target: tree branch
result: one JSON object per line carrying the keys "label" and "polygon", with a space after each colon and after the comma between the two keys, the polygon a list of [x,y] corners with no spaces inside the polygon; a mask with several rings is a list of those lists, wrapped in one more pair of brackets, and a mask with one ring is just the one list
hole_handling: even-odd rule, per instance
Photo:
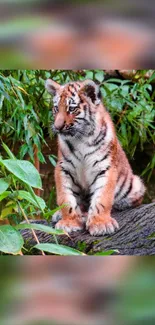
{"label": "tree branch", "polygon": [[[112,214],[115,219],[119,222],[120,228],[117,232],[110,236],[108,235],[97,237],[90,236],[90,234],[86,231],[72,233],[69,238],[65,235],[59,237],[59,244],[67,245],[78,249],[90,254],[95,253],[99,251],[105,251],[113,249],[118,249],[120,255],[155,255],[155,238],[150,237],[155,231],[155,203],[150,204],[142,205],[140,207],[119,212],[113,212]],[[36,231],[40,243],[41,242],[55,242],[52,236],[39,231]],[[23,236],[27,244],[32,247],[35,243],[31,233],[28,229],[27,231],[22,231]],[[48,223],[44,220],[40,220],[36,222],[46,224]],[[50,222],[51,227],[55,225],[51,222]]]}

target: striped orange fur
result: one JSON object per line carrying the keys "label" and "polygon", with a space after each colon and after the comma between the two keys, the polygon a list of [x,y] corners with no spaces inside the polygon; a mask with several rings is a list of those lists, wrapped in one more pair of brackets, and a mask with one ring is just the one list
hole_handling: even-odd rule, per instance
{"label": "striped orange fur", "polygon": [[62,86],[49,79],[46,82],[46,88],[53,96],[53,104],[54,124],[53,129],[58,135],[58,162],[55,171],[55,177],[57,193],[57,201],[58,205],[67,204],[62,210],[62,218],[56,224],[56,229],[63,229],[68,232],[80,230],[86,226],[91,235],[95,236],[112,233],[119,228],[117,221],[111,217],[111,211],[113,207],[119,210],[138,205],[142,202],[145,190],[143,183],[139,177],[134,175],[127,158],[117,138],[114,126],[110,116],[108,112],[102,104],[100,89],[92,80],[88,80],[77,82],[71,82]]}

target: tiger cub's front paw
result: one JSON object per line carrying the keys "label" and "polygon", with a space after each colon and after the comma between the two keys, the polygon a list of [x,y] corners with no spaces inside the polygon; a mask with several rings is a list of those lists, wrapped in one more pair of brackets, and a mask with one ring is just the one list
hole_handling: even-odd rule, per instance
{"label": "tiger cub's front paw", "polygon": [[111,234],[115,232],[115,230],[119,229],[119,226],[117,222],[114,218],[108,217],[95,217],[95,216],[88,219],[86,226],[86,227],[89,231],[89,233],[93,236],[100,236],[106,234]]}
{"label": "tiger cub's front paw", "polygon": [[60,229],[66,231],[68,233],[69,233],[82,230],[84,227],[84,222],[83,224],[82,219],[63,219],[59,221],[58,221],[55,227],[56,229]]}

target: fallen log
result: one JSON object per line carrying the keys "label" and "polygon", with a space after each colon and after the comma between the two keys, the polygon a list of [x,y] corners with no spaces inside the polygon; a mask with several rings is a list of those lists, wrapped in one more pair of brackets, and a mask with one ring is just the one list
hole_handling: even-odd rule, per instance
{"label": "fallen log", "polygon": [[[155,202],[150,204],[145,204],[133,209],[130,209],[119,212],[114,210],[111,215],[119,222],[120,228],[117,232],[112,235],[106,235],[98,237],[94,237],[89,234],[86,230],[79,232],[75,232],[70,235],[70,238],[65,235],[58,237],[59,244],[66,245],[83,251],[88,254],[92,255],[100,251],[117,250],[119,251],[119,255],[155,255],[155,237],[152,236],[155,232]],[[28,248],[34,246],[36,243],[30,230],[21,231],[25,241],[25,246]],[[38,238],[41,243],[51,243],[55,241],[52,236],[47,234],[40,231],[36,231]],[[47,225],[48,224],[46,220],[38,220],[33,222]],[[54,224],[51,220],[50,225],[54,228]],[[38,251],[35,251],[35,254],[38,254]]]}

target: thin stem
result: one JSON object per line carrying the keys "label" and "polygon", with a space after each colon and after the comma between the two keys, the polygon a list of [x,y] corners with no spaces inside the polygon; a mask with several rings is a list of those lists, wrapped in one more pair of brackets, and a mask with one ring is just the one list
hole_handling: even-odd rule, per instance
{"label": "thin stem", "polygon": [[116,127],[119,125],[126,112],[128,108],[127,104],[124,109],[123,109],[119,119],[117,123],[116,122]]}
{"label": "thin stem", "polygon": [[[7,218],[5,218],[3,222],[5,224],[11,225],[10,224],[9,219]],[[5,171],[5,168],[3,172],[3,173],[6,178],[7,176],[7,175]]]}
{"label": "thin stem", "polygon": [[[37,172],[40,173],[40,163],[38,157],[38,149],[36,145],[33,146],[34,158],[34,164],[35,168],[39,171]],[[40,189],[35,189],[34,191],[36,195],[40,196]]]}
{"label": "thin stem", "polygon": [[[30,223],[22,207],[19,202],[20,201],[16,201],[18,202],[18,205],[24,218],[29,225]],[[34,230],[32,228],[31,230],[35,239],[38,245],[39,243],[40,245],[40,243],[36,234]],[[41,251],[43,256],[45,256],[45,253],[42,251]]]}
{"label": "thin stem", "polygon": [[55,241],[57,245],[59,245],[56,235],[53,235]]}

